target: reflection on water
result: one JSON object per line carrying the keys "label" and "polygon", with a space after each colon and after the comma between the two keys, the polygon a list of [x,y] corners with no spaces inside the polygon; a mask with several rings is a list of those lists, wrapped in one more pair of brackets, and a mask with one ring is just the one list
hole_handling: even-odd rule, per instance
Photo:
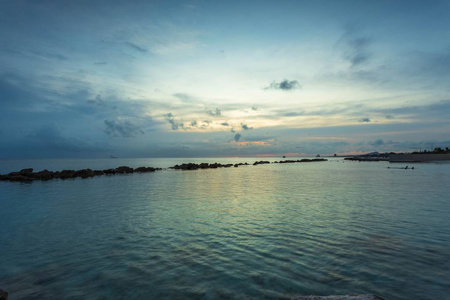
{"label": "reflection on water", "polygon": [[[317,164],[263,165],[215,170],[180,171],[168,170],[150,174],[142,174],[26,184],[1,182],[0,211],[5,213],[0,221],[0,283],[13,299],[84,298],[88,299],[215,298],[287,298],[303,294],[375,293],[390,299],[444,299],[448,297],[450,272],[450,207],[446,196],[450,192],[449,165],[418,165],[413,171],[387,169],[388,163],[346,163],[331,161]],[[172,161],[159,160],[154,166],[175,165]],[[125,164],[133,166],[145,165],[140,161]]]}

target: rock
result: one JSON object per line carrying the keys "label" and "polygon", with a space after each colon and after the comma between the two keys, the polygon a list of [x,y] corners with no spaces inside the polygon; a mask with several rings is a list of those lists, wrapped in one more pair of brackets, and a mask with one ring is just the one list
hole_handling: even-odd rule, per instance
{"label": "rock", "polygon": [[9,181],[16,182],[29,182],[34,181],[32,180],[34,179],[27,176],[18,175],[14,176],[10,176],[9,178]]}
{"label": "rock", "polygon": [[134,169],[130,167],[126,166],[121,166],[115,169],[116,173],[120,173],[122,174],[129,173],[133,173],[134,171]]}
{"label": "rock", "polygon": [[0,300],[8,300],[8,294],[7,292],[2,290],[1,288],[0,291]]}
{"label": "rock", "polygon": [[[122,166],[115,169],[99,170],[83,169],[75,171],[76,170],[68,170],[56,171],[56,172],[45,170],[38,172],[33,172],[33,168],[23,169],[18,172],[12,172],[8,174],[0,175],[0,181],[30,182],[36,180],[64,179],[75,178],[88,178],[96,176],[118,174],[132,173],[136,171],[141,173],[148,172],[153,172],[157,170],[162,170],[161,168],[143,167],[138,168],[135,170],[132,168],[126,166]],[[186,168],[189,167],[195,166],[195,164],[188,164]]]}
{"label": "rock", "polygon": [[257,161],[253,163],[254,167],[255,165],[264,164],[270,164],[270,162],[268,161]]}
{"label": "rock", "polygon": [[116,169],[105,169],[107,170],[103,170],[104,174],[109,175],[114,175],[116,173]]}
{"label": "rock", "polygon": [[156,169],[151,167],[139,167],[134,170],[136,172],[143,173],[152,172],[156,171]]}
{"label": "rock", "polygon": [[30,174],[31,177],[35,179],[44,180],[48,180],[53,179],[54,175],[54,172],[50,171],[49,171],[45,169],[45,170],[38,172]]}
{"label": "rock", "polygon": [[384,298],[374,295],[364,295],[350,294],[348,295],[342,295],[322,296],[312,296],[314,295],[308,296],[300,296],[292,299],[295,300],[385,300]]}
{"label": "rock", "polygon": [[83,169],[75,172],[75,177],[80,177],[84,179],[86,178],[93,177],[95,176],[95,172],[90,169]]}
{"label": "rock", "polygon": [[60,172],[57,172],[57,178],[64,179],[76,178],[75,177],[75,171],[73,170],[64,170]]}
{"label": "rock", "polygon": [[96,176],[100,176],[105,174],[104,171],[100,170],[95,170],[93,171],[95,175]]}
{"label": "rock", "polygon": [[29,175],[33,172],[33,168],[26,168],[28,169],[23,169],[19,171],[20,174],[24,176],[28,176]]}

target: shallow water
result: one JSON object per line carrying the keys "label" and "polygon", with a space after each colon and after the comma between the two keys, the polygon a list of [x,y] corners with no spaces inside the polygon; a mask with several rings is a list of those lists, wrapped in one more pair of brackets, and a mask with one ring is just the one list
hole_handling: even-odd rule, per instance
{"label": "shallow water", "polygon": [[[414,170],[387,169],[393,166],[386,162],[370,163],[344,162],[333,157],[327,162],[291,164],[276,164],[190,171],[166,170],[150,173],[28,183],[0,182],[0,288],[9,292],[11,299],[133,299],[168,298],[172,299],[287,298],[304,294],[319,294],[374,293],[389,299],[445,299],[449,297],[450,259],[450,164],[409,164]],[[176,159],[9,161],[1,160],[0,174],[27,167],[52,170],[89,168],[102,169],[121,165],[167,167],[184,162],[255,162],[256,158],[236,159]]]}

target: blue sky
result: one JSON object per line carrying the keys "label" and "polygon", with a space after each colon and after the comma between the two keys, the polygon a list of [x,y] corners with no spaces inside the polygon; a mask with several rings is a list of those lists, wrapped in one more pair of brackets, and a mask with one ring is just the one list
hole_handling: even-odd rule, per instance
{"label": "blue sky", "polygon": [[166,157],[324,154],[380,151],[408,151],[450,146],[450,1],[127,1],[19,1],[0,1],[0,158],[69,157]]}

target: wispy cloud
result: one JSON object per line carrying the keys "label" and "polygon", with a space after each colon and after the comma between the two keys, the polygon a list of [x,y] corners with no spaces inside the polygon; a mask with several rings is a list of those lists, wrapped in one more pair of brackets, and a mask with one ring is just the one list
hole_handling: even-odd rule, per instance
{"label": "wispy cloud", "polygon": [[215,108],[215,110],[207,109],[205,109],[205,113],[212,116],[221,116],[222,114],[221,109],[219,108]]}
{"label": "wispy cloud", "polygon": [[143,47],[131,42],[125,42],[125,46],[126,45],[132,49],[142,53],[145,53],[149,51]]}
{"label": "wispy cloud", "polygon": [[114,105],[110,105],[105,102],[100,95],[98,95],[94,98],[96,99],[91,99],[87,100],[87,103],[92,104],[103,107],[112,108],[110,109],[115,109],[118,107]]}
{"label": "wispy cloud", "polygon": [[368,47],[372,44],[372,40],[370,37],[362,35],[360,32],[360,26],[353,24],[346,26],[343,34],[337,43],[338,47],[342,48],[343,54],[343,58],[351,64],[351,67],[355,67],[364,64],[368,62],[372,55]]}
{"label": "wispy cloud", "polygon": [[144,134],[145,132],[138,126],[137,126],[129,121],[115,120],[105,120],[104,123],[106,126],[105,133],[112,137],[119,137],[130,138],[134,137],[138,134]]}

